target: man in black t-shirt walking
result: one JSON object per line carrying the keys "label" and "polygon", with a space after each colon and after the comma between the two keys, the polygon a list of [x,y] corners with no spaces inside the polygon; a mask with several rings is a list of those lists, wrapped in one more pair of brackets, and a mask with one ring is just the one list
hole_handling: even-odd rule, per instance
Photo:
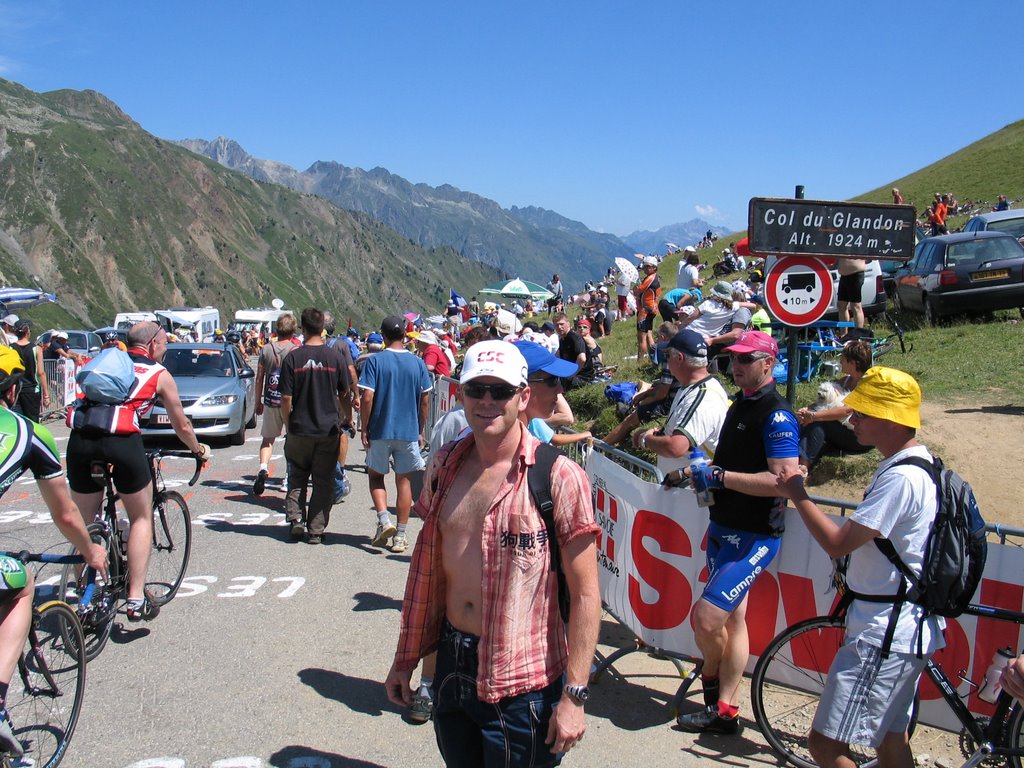
{"label": "man in black t-shirt walking", "polygon": [[[324,312],[313,307],[302,311],[301,324],[305,339],[304,345],[285,356],[281,366],[282,417],[287,427],[285,455],[289,463],[289,488],[286,500],[286,517],[291,526],[291,537],[300,539],[308,529],[308,544],[320,544],[328,522],[333,499],[334,476],[338,453],[341,414],[348,399],[351,386],[348,368],[339,350],[326,346],[321,335],[324,328]],[[307,486],[312,477],[313,487],[306,510]]]}

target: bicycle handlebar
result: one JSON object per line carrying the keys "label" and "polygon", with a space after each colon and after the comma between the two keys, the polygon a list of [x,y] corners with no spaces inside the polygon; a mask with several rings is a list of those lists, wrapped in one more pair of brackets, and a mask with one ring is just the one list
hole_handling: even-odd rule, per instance
{"label": "bicycle handlebar", "polygon": [[0,556],[5,556],[13,558],[23,562],[37,562],[53,564],[80,564],[85,562],[81,555],[60,555],[44,553],[31,553],[25,550],[19,552],[5,551],[0,551]]}
{"label": "bicycle handlebar", "polygon": [[157,449],[146,452],[152,458],[168,457],[187,458],[194,460],[195,464],[195,470],[193,475],[188,482],[188,486],[194,486],[198,480],[202,470],[202,461],[200,457],[189,451]]}

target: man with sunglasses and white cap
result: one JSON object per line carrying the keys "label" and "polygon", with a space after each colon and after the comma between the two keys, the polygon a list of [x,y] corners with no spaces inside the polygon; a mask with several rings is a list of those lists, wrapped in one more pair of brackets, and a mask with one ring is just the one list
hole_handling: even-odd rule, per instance
{"label": "man with sunglasses and white cap", "polygon": [[[890,541],[903,564],[920,576],[928,537],[938,510],[935,480],[923,467],[903,463],[912,460],[933,462],[930,452],[915,439],[920,425],[921,388],[909,373],[877,365],[869,369],[843,403],[854,411],[851,419],[858,442],[877,448],[883,457],[862,501],[841,527],[808,498],[801,473],[789,467],[778,476],[778,492],[791,499],[812,536],[833,559],[850,555],[846,581],[854,595],[895,595],[903,576],[874,542],[880,536]],[[909,601],[902,603],[898,616],[892,618],[893,602],[854,599],[847,612],[845,642],[832,663],[808,740],[808,747],[818,766],[833,768],[852,764],[849,745],[853,743],[875,748],[880,766],[913,766],[914,762],[907,731],[921,672],[932,654],[943,647],[944,620],[935,614],[923,619],[923,608]],[[892,632],[888,653],[883,652],[888,632]]]}
{"label": "man with sunglasses and white cap", "polygon": [[729,348],[733,379],[740,388],[728,410],[720,432],[713,465],[707,465],[696,483],[713,491],[707,540],[708,581],[699,601],[694,605],[691,618],[695,639],[704,659],[701,674],[705,706],[701,711],[677,717],[678,726],[689,732],[738,733],[739,688],[750,653],[745,617],[750,587],[778,553],[784,527],[784,499],[780,498],[775,479],[780,472],[799,467],[799,425],[789,404],[777,391],[773,374],[779,346],[770,335],[757,331],[746,331]]}
{"label": "man with sunglasses and white cap", "polygon": [[581,739],[585,730],[583,707],[589,694],[587,683],[599,627],[601,606],[596,563],[596,534],[589,481],[583,469],[565,457],[558,457],[551,470],[550,488],[561,566],[571,599],[568,627],[561,618],[546,525],[527,484],[527,474],[540,446],[520,419],[531,398],[526,360],[513,344],[501,341],[479,342],[467,352],[459,382],[471,433],[445,447],[429,464],[416,510],[424,522],[414,550],[402,613],[402,627],[395,659],[385,684],[392,703],[408,706],[412,699],[409,676],[421,658],[437,650],[433,717],[438,747],[447,766],[553,766]]}

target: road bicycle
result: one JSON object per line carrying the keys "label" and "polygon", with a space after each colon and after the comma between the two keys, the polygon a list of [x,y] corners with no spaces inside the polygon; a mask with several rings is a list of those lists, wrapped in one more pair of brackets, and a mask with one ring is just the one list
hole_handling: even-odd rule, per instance
{"label": "road bicycle", "polygon": [[[82,627],[74,610],[61,600],[48,600],[34,606],[26,645],[18,661],[17,674],[9,687],[6,703],[16,737],[25,749],[25,754],[16,760],[6,753],[0,753],[0,763],[3,767],[31,765],[37,768],[56,768],[66,753],[81,711],[85,687],[86,664],[85,643]],[[4,555],[26,562],[66,564],[82,563],[82,557],[75,555],[62,555],[0,552]]]}
{"label": "road bicycle", "polygon": [[[103,507],[100,518],[87,526],[93,541],[105,547],[109,556],[108,573],[105,581],[90,567],[83,571],[68,564],[63,570],[58,594],[76,609],[84,629],[86,659],[91,660],[101,652],[112,632],[117,614],[124,611],[128,585],[127,543],[129,527],[126,514],[118,509],[119,496],[114,487],[109,466],[103,462],[93,462],[93,478],[105,487]],[[161,459],[165,457],[180,457],[193,459],[197,467],[188,485],[195,485],[201,470],[201,460],[190,452],[157,449],[146,451],[154,491],[152,507],[152,548],[144,591],[155,605],[161,606],[170,602],[178,591],[189,562],[192,536],[190,513],[185,499],[176,491],[166,489],[161,473]]]}
{"label": "road bicycle", "polygon": [[[817,768],[807,748],[808,733],[833,659],[844,639],[846,610],[853,597],[846,591],[829,615],[812,618],[798,623],[781,632],[767,647],[755,667],[751,684],[752,709],[757,723],[772,749],[783,759],[800,768]],[[977,716],[968,710],[963,700],[978,688],[979,684],[966,678],[964,670],[958,673],[956,686],[934,659],[929,659],[924,671],[962,726],[960,747],[965,759],[964,768],[974,768],[980,764],[1003,765],[1008,762],[1015,768],[1024,768],[1024,709],[1008,693],[1000,692],[992,716]],[[1024,624],[1024,613],[972,603],[963,614]],[[868,748],[851,746],[857,764],[867,768],[877,764],[874,751]],[[912,734],[916,724],[918,703],[916,699],[908,731]],[[962,695],[957,687],[962,681],[970,689]]]}

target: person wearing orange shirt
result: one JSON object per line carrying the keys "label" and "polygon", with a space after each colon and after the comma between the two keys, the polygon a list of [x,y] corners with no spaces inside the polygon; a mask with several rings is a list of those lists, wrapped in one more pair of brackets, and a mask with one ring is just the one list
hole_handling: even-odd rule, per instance
{"label": "person wearing orange shirt", "polygon": [[652,330],[654,320],[657,314],[658,302],[660,294],[660,281],[658,275],[658,260],[652,256],[646,256],[641,263],[641,267],[644,272],[644,277],[633,290],[637,300],[637,320],[638,364],[646,359],[653,344]]}

